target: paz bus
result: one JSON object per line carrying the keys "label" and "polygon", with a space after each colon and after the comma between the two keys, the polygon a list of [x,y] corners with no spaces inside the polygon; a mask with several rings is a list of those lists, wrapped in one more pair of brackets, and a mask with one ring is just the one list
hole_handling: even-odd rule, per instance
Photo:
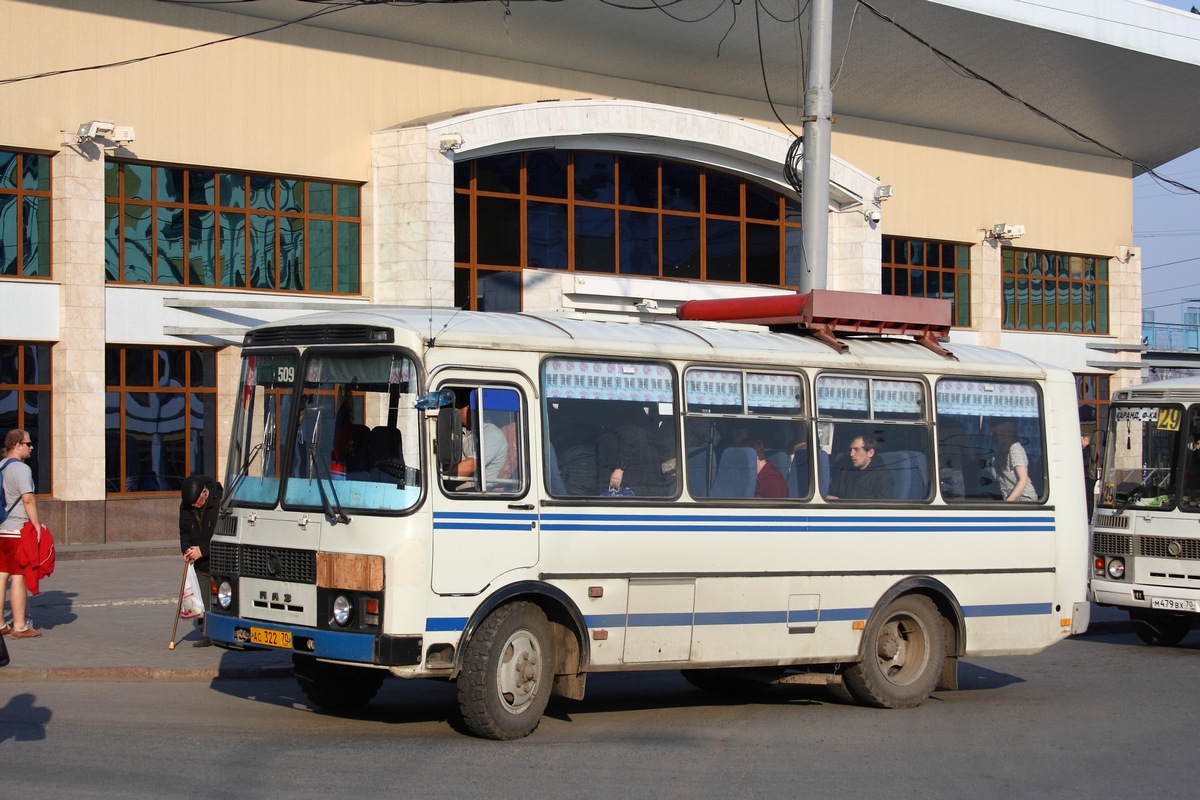
{"label": "paz bus", "polygon": [[1092,598],[1096,603],[1127,609],[1137,635],[1148,644],[1174,646],[1185,638],[1200,613],[1200,412],[1200,381],[1192,378],[1153,382],[1113,392],[1102,452],[1101,492],[1092,523]]}
{"label": "paz bus", "polygon": [[[675,314],[612,320],[571,313],[483,313],[431,308],[377,307],[322,313],[261,325],[245,335],[221,521],[211,543],[212,599],[206,635],[227,648],[275,648],[291,653],[296,681],[312,704],[335,712],[367,704],[388,676],[454,681],[465,727],[483,738],[514,739],[534,731],[552,694],[581,700],[589,673],[676,669],[701,690],[754,693],[782,683],[843,684],[860,703],[883,708],[916,707],[936,688],[955,688],[960,657],[1036,652],[1088,626],[1087,549],[1073,375],[997,349],[942,344],[950,327],[947,301],[819,291],[764,301],[691,301]],[[1015,427],[1036,499],[1008,503],[1001,492],[994,427]],[[849,490],[860,470],[873,471],[870,491]]]}

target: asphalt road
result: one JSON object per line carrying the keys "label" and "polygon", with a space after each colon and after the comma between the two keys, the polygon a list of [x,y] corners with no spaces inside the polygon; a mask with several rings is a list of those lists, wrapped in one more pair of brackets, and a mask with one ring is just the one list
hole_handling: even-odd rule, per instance
{"label": "asphalt road", "polygon": [[1142,646],[1131,634],[1110,632],[1075,638],[1034,656],[977,659],[961,664],[959,691],[938,693],[917,710],[887,711],[856,707],[838,689],[780,686],[753,702],[701,694],[673,672],[590,676],[588,697],[582,702],[554,700],[540,728],[528,739],[505,743],[473,739],[458,729],[453,685],[389,680],[374,703],[358,717],[334,717],[311,710],[291,679],[211,680],[40,681],[0,683],[0,752],[5,768],[0,783],[5,797],[103,798],[494,797],[498,796],[680,798],[780,797],[999,798],[1193,797],[1200,772],[1194,749],[1200,714],[1194,679],[1200,672],[1200,632],[1175,649]]}

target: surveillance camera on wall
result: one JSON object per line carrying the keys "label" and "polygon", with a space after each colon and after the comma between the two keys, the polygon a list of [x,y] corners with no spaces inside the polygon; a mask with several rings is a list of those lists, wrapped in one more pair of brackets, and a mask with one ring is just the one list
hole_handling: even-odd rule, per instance
{"label": "surveillance camera on wall", "polygon": [[111,122],[95,120],[79,124],[76,134],[80,140],[89,139],[94,139],[97,137],[113,133],[115,125]]}
{"label": "surveillance camera on wall", "polygon": [[866,215],[867,220],[872,224],[878,224],[881,220],[881,215],[880,211],[876,209],[871,209]]}
{"label": "surveillance camera on wall", "polygon": [[109,138],[118,145],[127,145],[132,143],[135,139],[135,129],[131,126],[114,126]]}
{"label": "surveillance camera on wall", "polygon": [[993,226],[991,233],[996,239],[1014,239],[1024,235],[1026,226],[1003,223]]}

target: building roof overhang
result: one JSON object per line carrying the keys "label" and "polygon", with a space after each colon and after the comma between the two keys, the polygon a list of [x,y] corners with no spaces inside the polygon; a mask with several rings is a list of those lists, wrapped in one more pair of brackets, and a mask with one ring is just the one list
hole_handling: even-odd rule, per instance
{"label": "building roof overhang", "polygon": [[[1194,88],[1200,84],[1200,17],[1139,0],[867,0],[863,3],[834,0],[833,46],[834,114],[1090,154],[1119,155],[1133,162],[1136,175],[1196,148],[1200,116]],[[766,101],[768,89],[785,122],[799,132],[808,31],[807,12],[796,18],[797,2],[736,3],[718,0],[629,0],[619,3],[567,0],[560,2],[491,2],[367,3],[306,21],[305,25],[421,45],[755,101]],[[276,20],[295,20],[314,12],[314,4],[300,0],[257,0],[245,3],[188,3],[190,7]]]}

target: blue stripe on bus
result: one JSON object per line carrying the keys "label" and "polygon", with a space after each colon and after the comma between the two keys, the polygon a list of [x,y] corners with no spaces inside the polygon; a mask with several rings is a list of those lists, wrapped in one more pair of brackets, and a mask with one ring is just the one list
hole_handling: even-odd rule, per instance
{"label": "blue stripe on bus", "polygon": [[1027,603],[1025,604],[998,604],[967,606],[962,606],[964,617],[1028,616],[1033,615],[1043,615],[1050,614],[1052,610],[1052,603]]}
{"label": "blue stripe on bus", "polygon": [[426,627],[426,632],[455,632],[464,630],[467,622],[467,617],[453,617],[449,618],[427,618]]}

